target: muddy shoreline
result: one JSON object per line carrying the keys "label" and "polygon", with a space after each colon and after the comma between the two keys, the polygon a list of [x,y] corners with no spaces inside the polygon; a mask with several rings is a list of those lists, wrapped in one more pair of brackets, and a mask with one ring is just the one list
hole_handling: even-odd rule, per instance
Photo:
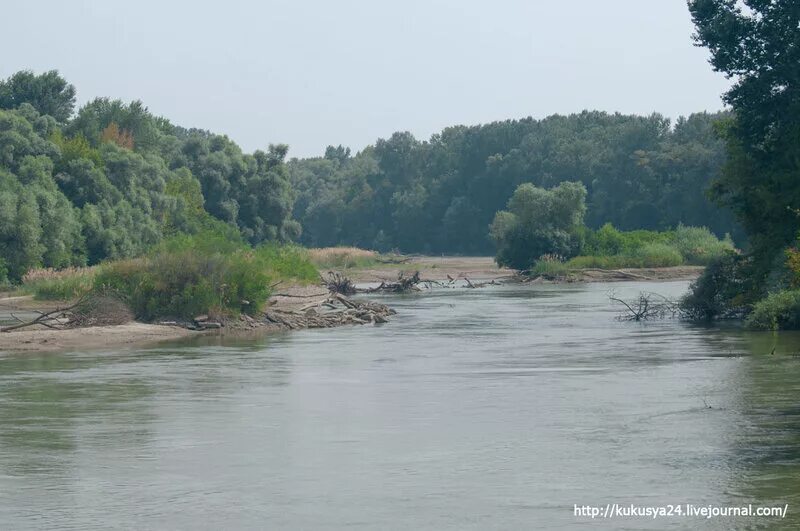
{"label": "muddy shoreline", "polygon": [[[70,350],[125,348],[207,334],[235,334],[260,335],[303,328],[378,323],[383,321],[353,308],[346,319],[333,319],[319,313],[317,309],[330,296],[324,287],[313,286],[278,286],[265,307],[262,318],[254,319],[244,317],[226,322],[223,328],[216,330],[190,330],[183,326],[134,322],[119,325],[55,330],[40,328],[0,333],[0,353],[27,352],[48,352]],[[419,271],[422,280],[443,281],[454,279],[458,281],[512,281],[514,274],[512,270],[497,267],[491,257],[415,257],[401,264],[344,270],[343,274],[360,284],[369,284],[395,280],[401,272]],[[571,272],[568,278],[552,280],[534,279],[535,283],[634,281],[639,280],[658,281],[691,280],[699,276],[703,269],[694,265],[669,268],[603,270],[588,269]],[[0,297],[0,312],[45,310],[55,308],[56,302],[36,301],[29,296]],[[385,302],[390,302],[390,295]]]}

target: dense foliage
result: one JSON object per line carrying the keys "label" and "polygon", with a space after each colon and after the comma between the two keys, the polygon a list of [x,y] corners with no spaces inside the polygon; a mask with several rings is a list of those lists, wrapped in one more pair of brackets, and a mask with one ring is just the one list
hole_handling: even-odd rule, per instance
{"label": "dense foliage", "polygon": [[38,76],[30,72],[21,72],[0,83],[0,279],[18,280],[31,268],[44,266],[56,268],[138,256],[170,234],[210,231],[236,239],[241,236],[254,245],[266,241],[288,241],[299,237],[300,225],[291,219],[293,197],[284,160],[288,147],[280,145],[248,155],[227,137],[195,129],[184,129],[151,114],[140,102],[125,103],[103,98],[93,100],[74,113],[75,89],[53,71]]}
{"label": "dense foliage", "polygon": [[684,304],[697,313],[712,317],[742,308],[755,308],[749,324],[761,328],[798,327],[800,310],[795,292],[780,292],[791,289],[788,272],[792,267],[792,256],[786,257],[786,249],[795,243],[800,225],[800,3],[792,1],[735,0],[690,0],[689,5],[696,27],[696,42],[710,50],[712,67],[734,79],[733,87],[723,96],[734,112],[717,128],[725,142],[729,156],[721,174],[712,184],[711,195],[720,204],[731,208],[744,227],[752,247],[749,256],[735,261],[727,260],[710,269],[698,282]]}
{"label": "dense foliage", "polygon": [[724,144],[714,133],[714,121],[727,116],[697,113],[673,123],[657,113],[646,117],[594,112],[565,116],[555,115],[542,120],[529,118],[469,127],[449,127],[427,141],[419,141],[408,133],[397,133],[352,156],[349,149],[329,147],[323,157],[289,161],[288,168],[298,196],[293,213],[303,226],[302,242],[311,246],[352,245],[384,251],[393,248],[408,252],[483,254],[495,251],[486,229],[520,184],[527,183],[549,189],[565,181],[580,181],[587,189],[587,224],[594,229],[609,221],[623,230],[643,229],[662,230],[682,224],[708,227],[717,234],[736,233],[730,215],[706,200],[705,190],[725,161]]}
{"label": "dense foliage", "polygon": [[661,231],[637,230],[633,231],[619,231],[610,224],[605,224],[598,230],[585,229],[581,254],[568,261],[567,266],[574,268],[596,268],[607,269],[641,267],[668,267],[682,265],[707,265],[735,250],[733,243],[729,238],[719,239],[705,227],[692,227],[680,225],[675,230]]}
{"label": "dense foliage", "polygon": [[508,203],[508,210],[497,212],[491,226],[491,236],[497,247],[496,261],[499,265],[519,269],[527,269],[540,257],[547,254],[563,256],[571,256],[580,251],[583,220],[586,210],[586,189],[582,184],[573,182],[564,182],[549,190],[538,188],[529,183],[521,184],[514,193]]}
{"label": "dense foliage", "polygon": [[255,313],[261,309],[277,280],[305,283],[316,281],[319,276],[306,250],[297,246],[266,243],[253,248],[242,241],[205,231],[194,235],[180,234],[167,238],[141,257],[106,262],[94,268],[73,268],[61,271],[35,270],[25,275],[23,287],[37,298],[66,300],[75,298],[92,290],[105,293],[111,292],[123,299],[137,318],[147,320],[165,316],[190,318],[200,314],[211,313],[219,316],[240,313]]}
{"label": "dense foliage", "polygon": [[[659,231],[642,230],[626,231],[617,230],[610,222],[595,230],[582,226],[574,227],[570,230],[572,245],[566,253],[554,245],[536,250],[538,257],[531,259],[531,254],[515,265],[505,263],[521,269],[530,267],[530,274],[551,277],[562,276],[575,269],[609,269],[655,267],[671,267],[683,265],[702,265],[713,264],[719,259],[734,253],[733,243],[729,238],[719,239],[705,227],[688,227],[680,224],[675,230]],[[519,253],[532,246],[520,245]],[[579,254],[566,260],[570,254]],[[549,241],[558,242],[557,238]]]}

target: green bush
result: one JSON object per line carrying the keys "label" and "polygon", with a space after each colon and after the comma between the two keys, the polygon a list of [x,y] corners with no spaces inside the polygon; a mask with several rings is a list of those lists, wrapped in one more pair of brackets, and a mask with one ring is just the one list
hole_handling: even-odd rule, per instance
{"label": "green bush", "polygon": [[582,250],[585,255],[605,256],[626,255],[633,255],[644,246],[655,243],[661,243],[670,244],[674,238],[674,232],[670,231],[659,232],[646,230],[620,231],[608,223],[607,223],[595,231],[587,230],[585,237],[585,242]]}
{"label": "green bush", "polygon": [[556,258],[548,257],[541,257],[530,270],[530,275],[535,277],[540,276],[547,278],[560,278],[565,276],[569,273],[570,269],[567,264]]}
{"label": "green bush", "polygon": [[689,293],[682,298],[680,304],[681,313],[685,318],[698,321],[710,321],[722,318],[739,318],[748,313],[753,301],[759,297],[754,291],[753,284],[755,277],[752,270],[752,264],[748,259],[729,251],[710,263],[705,269],[699,278],[691,283]]}
{"label": "green bush", "polygon": [[23,288],[27,293],[32,293],[35,299],[40,300],[57,300],[62,301],[74,299],[88,292],[92,289],[94,280],[94,272],[86,272],[84,273],[76,273],[72,275],[53,278],[46,278],[24,283]]}
{"label": "green bush", "polygon": [[225,314],[244,312],[253,313],[260,309],[268,298],[271,278],[255,258],[252,252],[242,251],[226,254],[196,250],[187,250],[176,252],[164,252],[143,258],[114,262],[102,265],[95,279],[95,287],[113,290],[121,294],[139,319],[149,320],[160,316],[189,317],[202,313]]}
{"label": "green bush", "polygon": [[296,245],[282,245],[271,243],[260,246],[255,249],[255,256],[260,266],[277,278],[284,279],[291,279],[298,282],[305,283],[315,282],[319,280],[319,274],[317,269],[311,261],[308,251],[304,248]]}
{"label": "green bush", "polygon": [[707,265],[720,257],[726,252],[734,250],[734,246],[729,236],[722,240],[719,239],[705,227],[691,227],[679,225],[674,234],[674,245],[687,263],[695,265]]}
{"label": "green bush", "polygon": [[680,252],[671,245],[664,243],[651,243],[641,247],[634,253],[633,258],[638,267],[672,267],[682,265],[684,261]]}
{"label": "green bush", "polygon": [[754,305],[752,313],[746,318],[745,327],[756,330],[793,330],[800,329],[800,290],[787,290],[774,293],[759,301]]}

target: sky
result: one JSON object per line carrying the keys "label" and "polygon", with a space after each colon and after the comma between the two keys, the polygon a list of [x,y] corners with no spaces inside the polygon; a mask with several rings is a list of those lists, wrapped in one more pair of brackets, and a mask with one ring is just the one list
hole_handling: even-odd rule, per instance
{"label": "sky", "polygon": [[79,105],[99,96],[143,101],[151,111],[177,124],[226,134],[248,151],[265,148],[271,143],[288,143],[291,157],[320,156],[327,145],[345,145],[356,151],[397,131],[409,131],[422,140],[448,126],[592,110],[644,114],[659,112],[672,118],[698,111],[723,109],[720,96],[731,83],[709,67],[707,50],[693,46],[691,20],[684,0],[303,0],[191,0],[70,0],[24,0],[3,5],[3,29],[0,33],[0,78],[22,69],[58,70],[77,88]]}

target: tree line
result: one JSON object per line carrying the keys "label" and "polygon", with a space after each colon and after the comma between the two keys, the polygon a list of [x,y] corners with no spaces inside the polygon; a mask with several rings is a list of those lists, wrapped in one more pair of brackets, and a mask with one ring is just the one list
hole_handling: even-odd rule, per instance
{"label": "tree line", "polygon": [[352,245],[380,250],[397,249],[404,252],[490,254],[495,250],[488,231],[496,212],[503,210],[514,191],[524,182],[547,189],[568,181],[581,182],[587,191],[586,224],[595,229],[608,222],[623,230],[642,229],[663,230],[683,225],[706,226],[720,236],[738,231],[731,214],[710,201],[705,192],[726,161],[725,144],[715,133],[715,123],[729,116],[725,113],[696,113],[673,122],[661,115],[639,116],[587,111],[566,116],[554,115],[540,120],[529,118],[471,126],[450,127],[422,142],[407,132],[398,132],[353,155],[347,147],[328,147],[323,157],[289,160],[288,168],[297,196],[293,215],[303,226],[302,242],[309,246]]}
{"label": "tree line", "polygon": [[253,244],[271,240],[286,241],[299,238],[300,225],[290,217],[294,200],[285,161],[286,145],[270,145],[267,150],[246,154],[227,137],[202,130],[183,128],[151,114],[141,102],[126,103],[99,97],[75,111],[76,89],[54,71],[39,75],[23,70],[0,82],[0,279],[18,280],[30,268],[42,266],[60,268],[140,255],[165,237],[179,233],[195,234],[202,230],[214,232],[235,240],[243,239]]}
{"label": "tree line", "polygon": [[347,148],[329,146],[322,157],[286,160],[288,146],[280,144],[247,155],[226,136],[199,129],[184,128],[150,113],[143,103],[98,98],[75,110],[75,88],[54,71],[38,74],[23,70],[0,82],[0,278],[19,279],[29,268],[83,265],[140,255],[169,235],[210,230],[254,244],[269,241],[299,241],[310,246],[351,245],[383,251],[397,249],[404,252],[490,254],[496,251],[489,227],[521,183],[549,189],[568,181],[581,183],[586,191],[586,224],[593,229],[610,222],[617,228],[662,230],[684,225],[707,226],[718,235],[738,230],[730,214],[709,201],[705,192],[727,160],[724,141],[718,137],[715,124],[730,115],[699,113],[672,122],[661,115],[639,116],[591,112],[447,128],[423,142],[401,131],[354,154]]}

